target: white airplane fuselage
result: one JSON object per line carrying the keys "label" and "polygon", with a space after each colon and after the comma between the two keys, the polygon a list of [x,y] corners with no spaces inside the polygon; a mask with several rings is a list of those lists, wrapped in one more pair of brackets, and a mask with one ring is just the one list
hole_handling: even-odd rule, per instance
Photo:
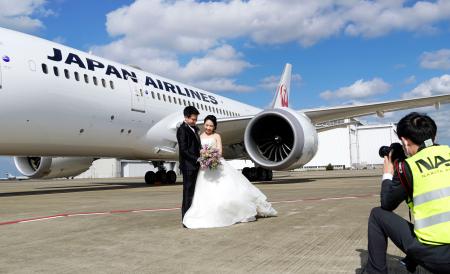
{"label": "white airplane fuselage", "polygon": [[132,159],[177,159],[176,144],[174,140],[176,124],[183,121],[182,111],[186,105],[193,105],[198,108],[202,116],[213,114],[219,117],[229,117],[258,114],[260,109],[209,92],[131,67],[88,54],[66,46],[28,35],[0,28],[0,120],[0,155],[31,156],[73,156],[116,157]]}

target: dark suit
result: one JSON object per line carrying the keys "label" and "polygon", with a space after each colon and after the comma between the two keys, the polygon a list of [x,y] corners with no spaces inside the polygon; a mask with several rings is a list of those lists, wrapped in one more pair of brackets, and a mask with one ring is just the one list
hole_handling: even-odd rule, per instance
{"label": "dark suit", "polygon": [[199,164],[196,160],[200,157],[200,153],[201,145],[200,138],[197,132],[199,128],[195,127],[196,132],[193,131],[188,124],[184,122],[177,130],[177,137],[179,148],[179,159],[180,169],[183,175],[183,191],[182,214],[182,219],[190,207],[193,199],[195,189],[195,185],[199,168]]}

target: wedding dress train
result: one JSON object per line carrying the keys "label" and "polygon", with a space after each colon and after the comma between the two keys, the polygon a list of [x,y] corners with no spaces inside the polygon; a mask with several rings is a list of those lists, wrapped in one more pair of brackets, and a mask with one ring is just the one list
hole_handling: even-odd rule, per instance
{"label": "wedding dress train", "polygon": [[[229,164],[222,158],[221,163],[215,170],[203,169],[200,170],[197,178],[195,192],[192,204],[184,216],[183,223],[187,228],[205,228],[229,226],[239,222],[246,222],[255,220],[255,216],[267,217],[268,216],[276,216],[277,212],[267,200],[266,196],[257,188],[247,180],[247,178]],[[203,138],[201,141],[203,146],[204,144],[215,146],[215,138]]]}

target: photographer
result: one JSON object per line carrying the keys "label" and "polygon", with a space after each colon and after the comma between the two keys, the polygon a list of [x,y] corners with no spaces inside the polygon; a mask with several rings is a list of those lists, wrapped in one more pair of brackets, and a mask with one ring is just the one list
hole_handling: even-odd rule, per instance
{"label": "photographer", "polygon": [[[372,209],[368,222],[368,261],[364,271],[370,273],[387,273],[386,257],[387,247],[387,238],[391,239],[394,244],[406,254],[406,258],[401,261],[410,272],[414,272],[417,264],[434,273],[450,273],[450,148],[446,145],[435,145],[436,124],[429,116],[413,112],[402,118],[397,125],[397,134],[407,158],[403,160],[393,159],[393,155],[397,155],[400,153],[391,150],[388,156],[384,156],[384,171],[380,196],[381,206]],[[415,220],[414,225],[393,212],[402,201],[406,201]]]}

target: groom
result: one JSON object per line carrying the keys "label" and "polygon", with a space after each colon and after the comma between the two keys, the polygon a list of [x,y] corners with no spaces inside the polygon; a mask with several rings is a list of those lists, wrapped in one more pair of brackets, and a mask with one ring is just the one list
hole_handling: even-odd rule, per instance
{"label": "groom", "polygon": [[187,212],[191,205],[194,194],[196,181],[199,168],[199,164],[197,161],[200,156],[200,151],[201,147],[200,138],[198,134],[198,127],[196,127],[197,118],[200,112],[193,106],[187,106],[184,110],[184,121],[177,130],[177,138],[179,149],[179,162],[183,177],[183,190],[182,213],[182,220],[186,212]]}

